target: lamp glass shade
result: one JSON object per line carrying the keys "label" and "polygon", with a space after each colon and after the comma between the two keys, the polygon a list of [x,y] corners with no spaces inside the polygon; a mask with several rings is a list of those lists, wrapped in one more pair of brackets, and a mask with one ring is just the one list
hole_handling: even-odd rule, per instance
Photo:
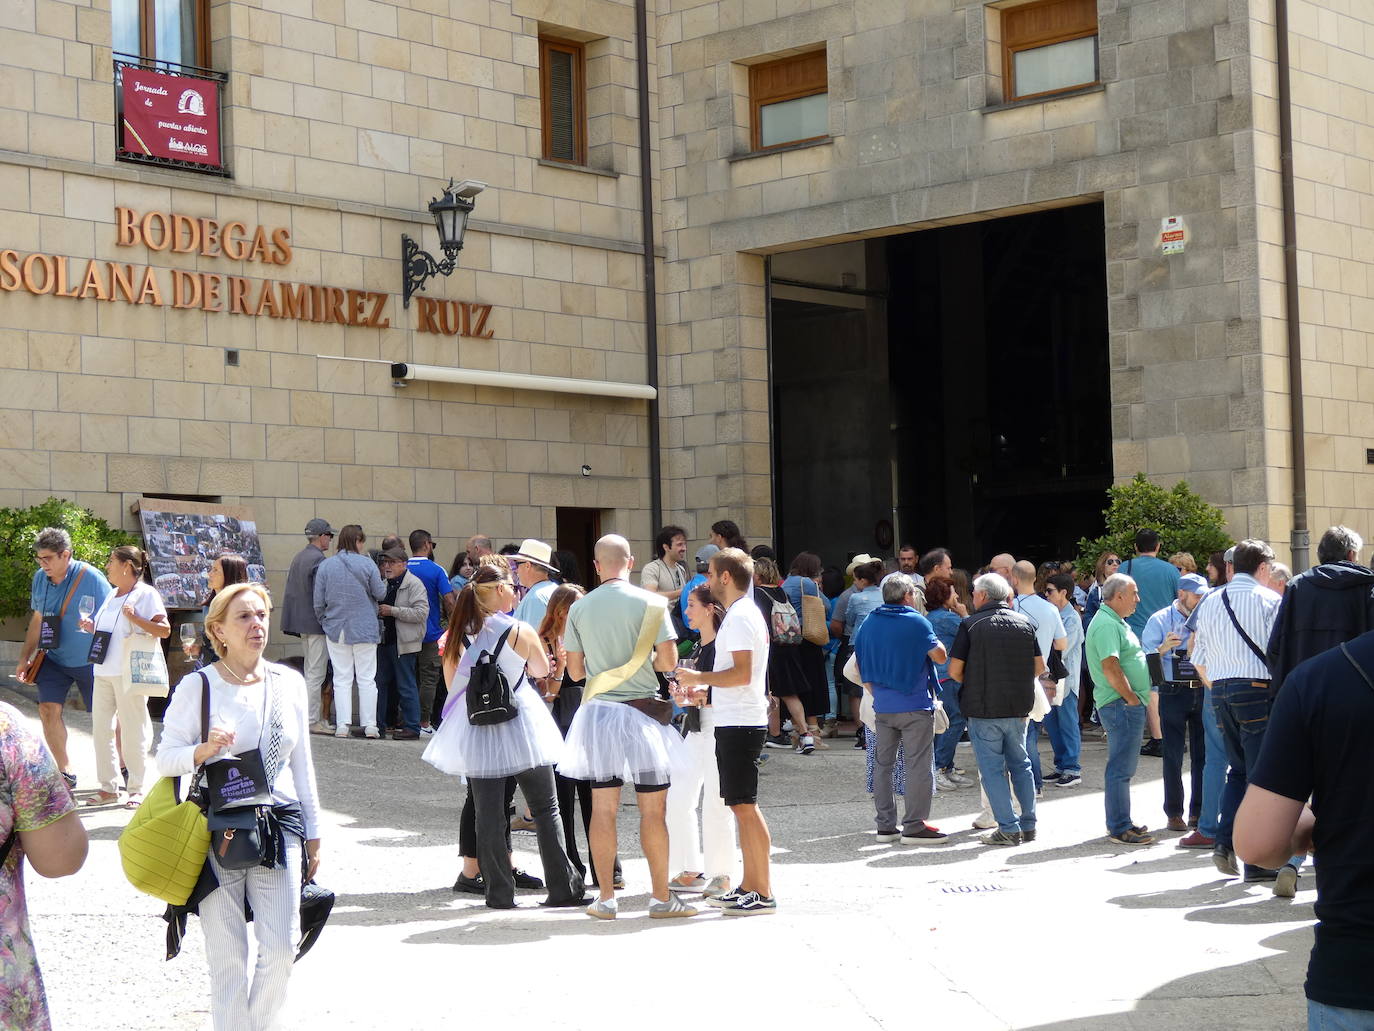
{"label": "lamp glass shade", "polygon": [[447,189],[442,197],[430,203],[429,208],[434,220],[441,244],[445,249],[461,245],[462,235],[465,228],[466,219],[460,215],[460,201]]}

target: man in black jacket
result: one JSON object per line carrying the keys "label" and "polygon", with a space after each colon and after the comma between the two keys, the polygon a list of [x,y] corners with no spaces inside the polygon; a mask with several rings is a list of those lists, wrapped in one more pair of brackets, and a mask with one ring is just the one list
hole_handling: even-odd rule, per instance
{"label": "man in black jacket", "polygon": [[1374,571],[1358,563],[1363,544],[1359,533],[1340,525],[1327,529],[1318,544],[1317,555],[1320,564],[1291,580],[1283,597],[1266,650],[1267,664],[1272,677],[1271,692],[1278,692],[1288,674],[1302,662],[1374,628]]}
{"label": "man in black jacket", "polygon": [[[1026,747],[1027,719],[1035,701],[1034,682],[1045,669],[1032,620],[1005,606],[1012,589],[1000,574],[990,573],[975,579],[973,595],[975,611],[960,625],[950,652],[949,677],[960,684],[959,707],[968,718],[969,733],[986,795],[999,827],[979,840],[986,844],[1008,846],[1034,840],[1036,831],[1035,787]],[[1014,788],[1021,810],[1019,819],[1012,807],[1011,792]]]}

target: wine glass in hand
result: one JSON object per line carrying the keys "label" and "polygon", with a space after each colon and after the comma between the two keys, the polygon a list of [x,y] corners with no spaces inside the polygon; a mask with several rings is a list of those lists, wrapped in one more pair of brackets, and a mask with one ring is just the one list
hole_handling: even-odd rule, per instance
{"label": "wine glass in hand", "polygon": [[93,632],[94,626],[91,620],[94,609],[94,599],[88,595],[80,598],[78,604],[78,610],[80,618],[79,626],[82,631],[88,633]]}
{"label": "wine glass in hand", "polygon": [[179,634],[182,648],[188,658],[193,658],[199,654],[200,649],[198,643],[198,625],[193,622],[183,622],[180,626]]}

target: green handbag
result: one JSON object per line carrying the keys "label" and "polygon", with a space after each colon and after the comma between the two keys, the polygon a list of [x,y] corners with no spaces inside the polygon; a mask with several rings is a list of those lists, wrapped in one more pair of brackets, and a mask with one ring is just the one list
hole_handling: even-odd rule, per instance
{"label": "green handbag", "polygon": [[[210,837],[206,816],[197,803],[189,798],[183,801],[180,797],[178,777],[165,777],[158,780],[147,794],[117,842],[125,876],[135,888],[173,905],[184,905],[189,898],[208,856]],[[205,673],[200,673],[203,683],[202,706],[202,741],[207,740],[209,716],[209,685]],[[193,785],[202,773],[199,767],[192,778]]]}

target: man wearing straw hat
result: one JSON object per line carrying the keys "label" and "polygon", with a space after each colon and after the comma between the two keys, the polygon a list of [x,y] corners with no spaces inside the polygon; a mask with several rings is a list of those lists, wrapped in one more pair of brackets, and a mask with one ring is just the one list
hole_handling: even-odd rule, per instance
{"label": "man wearing straw hat", "polygon": [[558,571],[552,560],[552,550],[550,545],[535,539],[525,539],[521,545],[519,551],[512,556],[520,584],[525,588],[526,593],[516,609],[515,618],[538,629],[543,620],[550,597],[558,585],[549,576]]}

